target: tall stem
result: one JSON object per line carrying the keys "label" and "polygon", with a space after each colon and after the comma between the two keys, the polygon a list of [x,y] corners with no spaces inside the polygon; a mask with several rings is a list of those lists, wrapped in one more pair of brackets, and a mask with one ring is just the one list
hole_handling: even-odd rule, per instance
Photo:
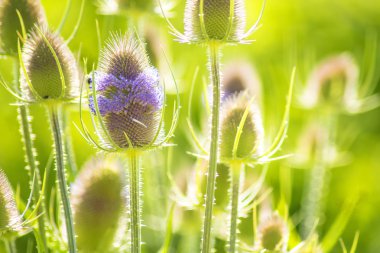
{"label": "tall stem", "polygon": [[64,158],[64,147],[59,117],[59,109],[57,105],[52,105],[48,107],[55,147],[55,154],[57,170],[57,174],[58,184],[62,202],[65,219],[66,228],[67,234],[69,253],[76,253],[76,247],[75,234],[74,230],[72,213],[68,193],[68,189],[66,181]]}
{"label": "tall stem", "polygon": [[238,214],[239,195],[240,191],[240,179],[241,173],[244,168],[244,164],[240,163],[233,163],[230,167],[232,177],[231,184],[232,193],[231,200],[231,213],[230,228],[229,249],[228,253],[234,253],[236,249],[237,236]]}
{"label": "tall stem", "polygon": [[[26,162],[30,172],[29,175],[30,181],[30,185],[32,189],[33,193],[33,199],[35,204],[41,197],[41,187],[40,172],[38,168],[38,163],[36,159],[36,153],[34,147],[33,137],[32,129],[30,124],[31,118],[27,105],[20,105],[17,109],[20,126],[20,130],[24,147]],[[38,208],[38,214],[43,214],[38,217],[38,231],[40,239],[39,241],[41,242],[39,246],[41,253],[48,252],[47,242],[46,235],[44,215],[45,211],[45,205],[43,200]],[[19,72],[19,67],[18,60],[15,60],[14,69],[15,85],[18,86]],[[33,184],[32,181],[34,173],[36,175],[36,179]]]}
{"label": "tall stem", "polygon": [[7,253],[17,253],[17,249],[16,246],[15,241],[12,237],[11,239],[5,240],[4,241],[5,248]]}
{"label": "tall stem", "polygon": [[140,158],[137,151],[133,150],[129,152],[129,184],[130,190],[129,188],[130,198],[129,197],[130,205],[130,214],[131,236],[131,253],[140,253],[141,251],[141,212],[140,207],[141,209],[140,194]]}
{"label": "tall stem", "polygon": [[209,165],[207,177],[207,183],[206,196],[205,211],[203,232],[202,245],[202,252],[207,253],[211,252],[212,246],[212,239],[211,235],[212,221],[214,198],[216,173],[217,165],[219,122],[220,92],[220,63],[219,48],[216,42],[211,42],[210,47],[210,53],[211,75],[213,90],[212,122],[211,129],[211,141],[209,159]]}

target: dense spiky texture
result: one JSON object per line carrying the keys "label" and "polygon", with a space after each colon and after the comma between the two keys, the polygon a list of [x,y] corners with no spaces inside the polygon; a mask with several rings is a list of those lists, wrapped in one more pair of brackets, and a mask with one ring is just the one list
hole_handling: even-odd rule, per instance
{"label": "dense spiky texture", "polygon": [[139,0],[99,0],[98,5],[99,9],[99,13],[107,15],[122,14],[126,12],[134,11],[145,12],[149,13],[154,11],[155,3],[153,0],[143,0],[145,1]]}
{"label": "dense spiky texture", "polygon": [[357,99],[357,87],[359,76],[359,69],[357,64],[351,55],[345,53],[339,55],[330,57],[324,60],[319,64],[315,68],[311,74],[304,93],[302,99],[303,104],[307,107],[314,107],[320,104],[327,103],[336,106],[340,106],[351,103],[353,99]]}
{"label": "dense spiky texture", "polygon": [[[246,19],[244,5],[244,0],[235,0],[233,7],[231,4],[232,0],[203,0],[203,9],[201,9],[200,0],[187,0],[185,10],[185,36],[188,42],[199,43],[205,42],[209,40],[213,40],[229,42],[235,42],[240,41],[243,36],[245,27]],[[204,23],[204,31],[202,27],[201,14],[203,11]],[[233,8],[231,13],[231,7]]]}
{"label": "dense spiky texture", "polygon": [[259,243],[261,248],[267,250],[282,250],[286,244],[287,239],[288,235],[288,231],[285,223],[278,215],[274,215],[260,225],[258,233],[258,237]]}
{"label": "dense spiky texture", "polygon": [[222,101],[227,99],[232,96],[240,92],[246,91],[250,96],[254,96],[258,104],[260,103],[261,95],[261,85],[256,72],[252,65],[248,62],[242,61],[234,61],[229,63],[225,66],[223,71],[222,92]]}
{"label": "dense spiky texture", "polygon": [[22,227],[21,222],[21,218],[19,213],[17,207],[14,195],[10,184],[4,172],[0,168],[0,238],[4,236],[5,237],[9,236],[21,230]]}
{"label": "dense spiky texture", "polygon": [[[24,98],[30,101],[55,100],[69,100],[79,96],[79,76],[76,62],[74,57],[66,44],[61,37],[45,28],[34,28],[23,47],[22,57],[30,82],[39,97],[38,99],[29,87],[25,74],[21,68],[21,77],[21,90]],[[44,35],[56,54],[61,66],[65,83],[64,95],[62,93],[62,82],[58,66],[50,49],[43,37],[42,34]]]}
{"label": "dense spiky texture", "polygon": [[[105,123],[106,129],[114,143],[120,148],[129,148],[128,137],[134,147],[143,147],[149,145],[154,139],[158,130],[163,102],[163,90],[159,82],[159,76],[157,70],[150,66],[144,49],[140,43],[131,37],[114,36],[112,40],[108,43],[106,48],[101,54],[99,71],[89,75],[92,83],[91,77],[95,78],[95,86],[97,93],[97,102],[102,119]],[[92,113],[96,113],[93,97],[90,97],[90,106]],[[108,138],[103,138],[106,143]]]}
{"label": "dense spiky texture", "polygon": [[125,176],[122,163],[118,160],[107,158],[100,158],[92,160],[85,164],[80,174],[73,185],[71,195],[75,225],[75,229],[77,236],[78,249],[82,252],[111,252],[111,247],[115,237],[116,233],[121,225],[120,223],[122,215],[126,211],[127,195],[125,183]]}
{"label": "dense spiky texture", "polygon": [[[222,115],[220,127],[220,140],[219,149],[221,158],[227,159],[238,158],[244,158],[252,154],[252,150],[256,149],[256,154],[260,154],[263,135],[263,130],[260,113],[256,107],[252,104],[250,106],[246,93],[241,93],[232,97],[222,105]],[[239,125],[248,106],[249,109],[247,117],[243,127],[241,136],[236,151],[236,157],[233,157],[233,149],[238,130]]]}
{"label": "dense spiky texture", "polygon": [[13,54],[17,53],[17,44],[18,38],[17,32],[22,33],[21,25],[16,10],[19,11],[23,19],[24,25],[27,32],[32,28],[33,28],[34,24],[42,25],[46,24],[46,19],[44,11],[42,6],[39,0],[0,0],[0,29],[1,47],[2,51],[9,54]]}

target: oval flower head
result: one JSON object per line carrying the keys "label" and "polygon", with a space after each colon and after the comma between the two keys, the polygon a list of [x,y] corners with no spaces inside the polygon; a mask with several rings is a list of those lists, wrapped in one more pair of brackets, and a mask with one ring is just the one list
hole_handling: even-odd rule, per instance
{"label": "oval flower head", "polygon": [[71,100],[79,96],[79,81],[77,65],[73,55],[64,41],[61,37],[45,28],[41,28],[35,27],[24,45],[22,52],[22,59],[20,59],[21,67],[20,73],[21,73],[20,81],[22,96],[24,100],[33,103],[37,102],[58,101],[66,101]]}
{"label": "oval flower head", "polygon": [[320,104],[324,104],[341,107],[348,107],[352,101],[357,99],[357,87],[359,79],[359,68],[351,55],[347,54],[341,54],[339,55],[330,57],[324,60],[314,68],[310,76],[304,93],[301,99],[301,103],[308,108],[313,108]]}
{"label": "oval flower head", "polygon": [[255,154],[259,154],[262,152],[263,134],[263,127],[260,113],[256,106],[247,98],[247,93],[242,92],[236,94],[223,103],[222,108],[220,130],[220,155],[222,160],[226,159],[227,160],[240,159],[247,158]]}
{"label": "oval flower head", "polygon": [[[17,54],[17,43],[19,38],[17,34],[17,30],[21,34],[23,33],[20,18],[22,18],[23,23],[26,32],[33,28],[35,24],[42,25],[46,25],[46,19],[44,11],[42,6],[39,0],[0,0],[0,29],[1,47],[2,51],[8,54]],[[20,16],[19,17],[17,11],[18,11]]]}
{"label": "oval flower head", "polygon": [[122,162],[116,159],[106,158],[101,158],[93,159],[86,163],[80,173],[73,185],[71,195],[75,225],[75,229],[77,236],[78,249],[82,252],[111,252],[112,248],[112,244],[116,242],[115,238],[122,225],[123,220],[122,217],[126,210],[127,200],[127,194],[125,182],[125,175]]}
{"label": "oval flower head", "polygon": [[94,96],[91,95],[89,101],[90,108],[92,113],[97,116],[103,128],[101,134],[103,142],[116,149],[123,148],[146,148],[152,145],[159,136],[161,125],[161,113],[164,102],[164,96],[163,89],[159,81],[159,75],[156,69],[150,65],[142,43],[131,36],[114,35],[108,42],[106,47],[101,53],[98,70],[90,74],[89,80]]}
{"label": "oval flower head", "polygon": [[274,214],[266,220],[262,222],[259,226],[258,231],[258,240],[259,248],[270,251],[284,251],[287,247],[287,243],[289,235],[288,229],[285,222],[281,217],[276,214]]}
{"label": "oval flower head", "polygon": [[11,186],[4,172],[0,168],[0,238],[4,237],[10,237],[15,235],[22,230],[22,226],[21,217],[19,213]]}

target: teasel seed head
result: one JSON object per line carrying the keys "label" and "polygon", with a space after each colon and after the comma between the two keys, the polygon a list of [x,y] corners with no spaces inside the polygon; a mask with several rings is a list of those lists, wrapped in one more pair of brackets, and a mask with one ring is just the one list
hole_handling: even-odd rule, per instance
{"label": "teasel seed head", "polygon": [[76,62],[74,57],[67,45],[61,37],[45,28],[35,27],[24,45],[22,53],[22,60],[25,67],[25,72],[22,65],[20,71],[21,75],[20,79],[21,87],[21,91],[25,100],[37,102],[50,101],[65,101],[70,100],[79,96],[79,76]]}
{"label": "teasel seed head", "polygon": [[4,172],[0,168],[0,237],[10,237],[16,234],[21,231],[22,227],[21,217],[17,208],[17,207],[13,191],[9,182]]}
{"label": "teasel seed head", "polygon": [[99,13],[103,14],[104,15],[119,15],[127,13],[132,11],[142,13],[152,13],[154,10],[156,6],[155,7],[155,2],[152,0],[143,0],[145,1],[137,0],[99,0],[97,6],[98,4]]}
{"label": "teasel seed head", "polygon": [[244,2],[243,0],[237,0],[233,1],[229,0],[187,0],[185,10],[185,36],[189,42],[196,43],[203,43],[211,40],[229,42],[238,42],[243,38],[246,21]]}
{"label": "teasel seed head", "polygon": [[143,148],[149,146],[156,137],[160,127],[161,112],[164,98],[163,89],[160,83],[158,71],[150,65],[144,48],[140,41],[129,35],[114,35],[102,52],[100,57],[98,70],[89,75],[90,86],[95,85],[97,103],[96,104],[92,95],[89,100],[91,112],[96,115],[96,105],[98,106],[100,114],[100,120],[104,120],[105,130],[109,134],[108,138],[102,138],[106,144],[113,144],[120,148],[132,148],[131,145],[135,148]]}
{"label": "teasel seed head", "polygon": [[352,99],[357,99],[357,86],[359,78],[359,69],[357,64],[351,55],[345,53],[330,57],[324,60],[314,68],[310,76],[301,101],[304,106],[308,108],[313,108],[321,104],[327,104],[340,107],[348,106]]}
{"label": "teasel seed head", "polygon": [[229,63],[225,66],[223,71],[222,90],[222,100],[225,100],[234,95],[240,92],[247,92],[250,96],[255,96],[258,105],[260,104],[261,96],[261,84],[257,74],[253,66],[248,62],[241,60],[237,60]]}
{"label": "teasel seed head", "polygon": [[85,164],[73,185],[71,194],[75,229],[77,235],[78,249],[82,252],[110,252],[112,245],[115,241],[115,237],[120,228],[123,214],[126,212],[127,198],[126,186],[124,182],[126,181],[123,167],[123,163],[115,158],[98,157],[91,160]]}
{"label": "teasel seed head", "polygon": [[[220,155],[222,159],[228,159],[245,158],[252,155],[260,153],[262,148],[263,130],[261,116],[259,111],[255,105],[247,98],[247,93],[242,92],[233,96],[223,103],[221,110],[220,139]],[[241,134],[239,139],[238,137],[238,130],[241,126]],[[234,147],[236,144],[236,154],[234,154]]]}
{"label": "teasel seed head", "polygon": [[46,25],[46,19],[44,11],[42,6],[39,0],[0,0],[0,29],[1,47],[2,51],[8,54],[17,54],[17,46],[18,38],[17,32],[22,33],[22,27],[18,15],[16,11],[19,11],[23,21],[26,32],[27,31],[31,30],[35,24],[42,25]]}
{"label": "teasel seed head", "polygon": [[263,222],[260,225],[258,229],[258,233],[259,247],[263,249],[271,251],[276,250],[285,250],[287,245],[288,235],[288,230],[285,222],[279,215],[275,214],[268,219]]}

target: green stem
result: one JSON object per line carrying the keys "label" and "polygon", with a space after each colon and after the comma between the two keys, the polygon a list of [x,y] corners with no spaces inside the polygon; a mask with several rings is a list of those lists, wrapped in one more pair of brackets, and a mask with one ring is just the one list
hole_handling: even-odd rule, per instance
{"label": "green stem", "polygon": [[239,192],[240,194],[240,178],[242,171],[244,168],[244,164],[240,163],[233,163],[230,167],[231,172],[232,176],[231,185],[232,190],[231,203],[231,213],[230,228],[229,249],[228,253],[234,253],[236,249],[237,237],[238,214]]}
{"label": "green stem", "polygon": [[[38,163],[36,159],[36,155],[32,135],[33,135],[32,130],[30,123],[31,119],[28,107],[24,105],[20,105],[17,110],[21,129],[22,140],[24,144],[24,148],[26,160],[26,162],[29,167],[29,171],[30,185],[32,189],[33,193],[33,199],[34,203],[37,203],[41,197],[41,185],[40,172],[38,168]],[[41,214],[38,218],[38,231],[40,239],[41,245],[39,245],[39,249],[43,252],[40,253],[48,252],[48,249],[46,236],[44,214],[46,210],[43,198],[38,210],[38,214]],[[15,60],[14,68],[15,84],[18,84],[19,74],[19,65],[17,60]],[[33,174],[37,175],[34,184],[32,184]]]}
{"label": "green stem", "polygon": [[141,222],[140,218],[141,218],[140,210],[141,206],[140,197],[140,158],[137,151],[133,150],[129,152],[129,184],[130,190],[129,188],[130,197],[129,202],[130,200],[130,215],[131,237],[131,253],[141,253]]}
{"label": "green stem", "polygon": [[68,189],[66,181],[65,171],[64,156],[64,146],[62,136],[61,128],[59,118],[58,105],[52,105],[48,107],[55,147],[55,156],[56,160],[57,172],[58,184],[62,202],[65,219],[66,228],[67,234],[69,253],[76,253],[76,247],[75,234],[74,230],[72,213],[68,193]]}
{"label": "green stem", "polygon": [[211,141],[209,159],[209,165],[207,177],[207,183],[206,196],[205,211],[203,232],[202,245],[202,252],[207,253],[211,252],[212,246],[211,230],[212,224],[213,207],[214,201],[215,184],[217,164],[219,121],[220,93],[220,63],[219,48],[216,42],[211,42],[210,47],[210,53],[211,75],[213,90],[212,122],[211,129]]}
{"label": "green stem", "polygon": [[15,245],[15,241],[12,237],[12,239],[4,240],[4,242],[6,250],[7,253],[15,253],[17,252],[16,243]]}
{"label": "green stem", "polygon": [[67,181],[71,182],[74,180],[78,170],[77,167],[76,162],[75,151],[74,153],[73,143],[70,125],[70,112],[68,111],[64,113],[62,123],[63,121],[63,127],[65,135],[65,148],[67,156],[67,161],[69,176],[69,180]]}

